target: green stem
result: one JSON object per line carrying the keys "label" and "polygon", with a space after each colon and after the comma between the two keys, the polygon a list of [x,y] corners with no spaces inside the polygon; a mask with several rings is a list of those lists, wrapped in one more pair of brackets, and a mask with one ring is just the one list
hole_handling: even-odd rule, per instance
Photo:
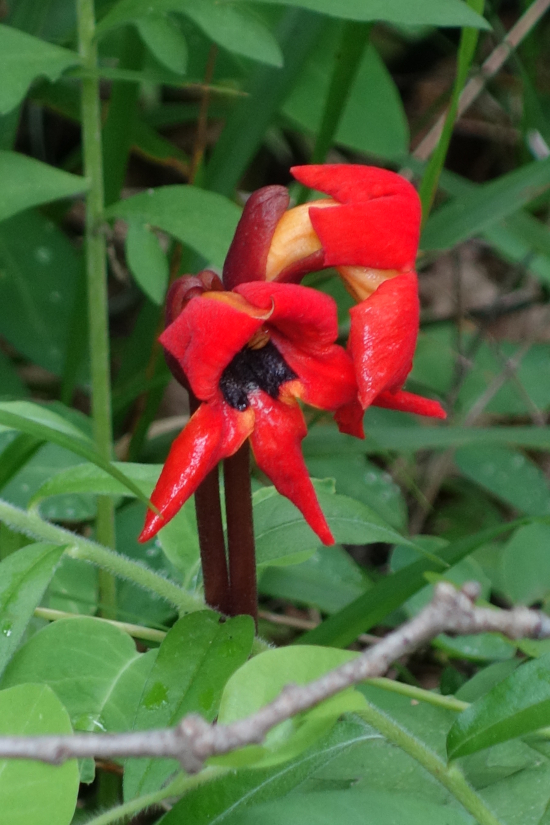
{"label": "green stem", "polygon": [[172,783],[158,791],[139,797],[114,808],[88,821],[85,825],[111,825],[161,802],[165,799],[183,795],[197,786],[214,779],[228,771],[225,767],[209,767],[194,775],[180,774]]}
{"label": "green stem", "polygon": [[[466,82],[473,58],[479,35],[479,30],[465,26],[462,30],[457,63],[457,73],[447,114],[442,132],[436,148],[425,170],[419,189],[419,193],[422,204],[422,219],[424,224],[429,214],[437,191],[439,180],[444,164],[457,115],[460,95]],[[484,0],[467,0],[469,6],[479,13],[483,14]]]}
{"label": "green stem", "polygon": [[[97,622],[106,623],[118,628],[134,638],[147,641],[152,641],[161,643],[167,635],[165,631],[129,623],[105,619],[97,617],[91,617]],[[52,622],[62,619],[77,619],[82,618],[82,614],[72,613],[54,609],[41,607],[36,607],[34,613],[35,616]]]}
{"label": "green stem", "polygon": [[[336,56],[321,122],[310,161],[311,164],[323,163],[332,145],[343,114],[368,41],[372,24],[351,21],[343,24],[341,39]],[[307,191],[306,187],[300,187],[297,197],[298,202],[302,202]]]}
{"label": "green stem", "polygon": [[366,684],[406,696],[412,699],[426,703],[452,711],[460,712],[468,708],[470,704],[457,699],[453,696],[446,696],[411,685],[406,684],[382,677],[378,678],[369,679]]}
{"label": "green stem", "polygon": [[173,583],[141,564],[96,543],[46,521],[36,514],[27,512],[0,499],[0,520],[16,530],[39,540],[67,547],[67,556],[92,563],[112,574],[131,581],[139,586],[156,594],[175,606],[183,613],[204,609],[205,605],[198,597],[189,594]]}
{"label": "green stem", "polygon": [[386,739],[400,748],[420,764],[455,797],[480,825],[503,825],[468,783],[459,768],[454,764],[447,765],[439,756],[417,739],[402,728],[386,715],[368,703],[367,707],[360,712],[361,717],[384,735]]}
{"label": "green stem", "polygon": [[[110,460],[112,456],[112,440],[107,278],[105,237],[102,228],[104,212],[103,168],[101,136],[101,118],[99,80],[94,74],[97,67],[97,48],[95,40],[95,17],[93,0],[77,0],[78,36],[79,50],[84,66],[91,73],[82,77],[82,131],[84,172],[90,183],[86,201],[85,241],[89,323],[91,376],[91,401],[95,443],[98,451],[104,459]],[[99,496],[97,503],[96,529],[98,541],[108,547],[115,547],[114,506],[111,497]],[[116,597],[115,580],[110,573],[100,571],[100,600],[105,607],[105,617],[114,618],[116,614]]]}

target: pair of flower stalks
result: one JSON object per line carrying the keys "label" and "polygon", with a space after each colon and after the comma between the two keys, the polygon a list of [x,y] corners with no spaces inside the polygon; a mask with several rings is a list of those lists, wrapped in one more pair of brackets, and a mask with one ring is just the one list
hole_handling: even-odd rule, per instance
{"label": "pair of flower stalks", "polygon": [[[268,185],[249,197],[225,261],[222,280],[210,270],[179,278],[167,293],[165,330],[160,338],[172,374],[193,394],[195,412],[181,434],[175,439],[151,499],[160,512],[148,511],[140,541],[148,541],[171,519],[220,462],[234,456],[248,438],[257,464],[283,496],[289,497],[324,544],[334,544],[334,538],[321,510],[299,446],[307,431],[299,401],[332,413],[341,432],[364,439],[363,412],[371,405],[442,418],[446,415],[440,404],[401,389],[411,369],[419,325],[419,303],[415,261],[419,240],[421,208],[415,188],[399,175],[383,169],[354,165],[294,166],[291,173],[302,184],[329,196],[290,209],[287,188]],[[346,349],[337,344],[337,306],[330,296],[299,284],[305,274],[334,266],[357,303],[350,311],[351,327]],[[236,613],[234,599],[217,595],[218,607]],[[248,452],[245,470],[248,477]]]}

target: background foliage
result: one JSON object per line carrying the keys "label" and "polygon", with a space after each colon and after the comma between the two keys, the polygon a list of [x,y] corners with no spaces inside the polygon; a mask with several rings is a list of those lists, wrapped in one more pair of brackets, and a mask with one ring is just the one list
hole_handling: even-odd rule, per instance
{"label": "background foliage", "polygon": [[[88,0],[3,0],[0,31],[0,733],[121,731],[171,725],[189,711],[226,721],[246,716],[290,682],[306,682],[355,654],[340,648],[366,644],[420,609],[438,579],[481,581],[487,602],[548,608],[550,593],[550,489],[547,478],[550,437],[549,236],[550,156],[549,29],[543,3],[461,0],[96,0],[97,28],[88,39],[81,22],[92,7]],[[186,401],[172,384],[157,344],[166,285],[178,273],[222,264],[247,192],[269,183],[290,184],[289,165],[323,161],[368,163],[404,171],[420,185],[425,220],[419,262],[424,321],[409,388],[442,399],[450,413],[444,425],[376,408],[366,412],[366,443],[341,435],[329,421],[313,416],[303,450],[338,547],[322,548],[298,512],[259,477],[255,479],[254,512],[262,612],[261,636],[289,647],[260,653],[247,616],[222,623],[202,605],[196,522],[192,502],[149,545],[136,544],[147,500],[172,440],[185,421]],[[272,732],[264,745],[220,759],[196,780],[181,775],[172,761],[128,760],[125,765],[84,762],[57,768],[17,761],[0,766],[0,803],[5,823],[59,825],[124,821],[187,825],[348,821],[377,823],[544,825],[550,821],[550,643],[518,642],[487,634],[475,637],[438,637],[429,650],[396,665],[389,679],[344,694]],[[461,90],[528,7],[540,12],[526,25],[521,44],[452,129]],[[85,274],[95,253],[108,260],[108,311],[111,355],[102,342],[99,309],[88,319]],[[80,128],[91,117],[99,83],[103,153],[83,158]],[[309,277],[338,301],[344,339],[349,299],[330,271]],[[451,114],[434,153],[417,151],[422,138],[449,101]],[[452,770],[464,774],[481,803],[477,815],[453,793]],[[83,194],[99,194],[95,216],[101,232],[85,230]],[[100,386],[107,412],[102,435],[90,415]],[[383,736],[364,716],[367,705],[392,722]],[[114,535],[98,520],[113,505]],[[451,778],[446,786],[436,778],[446,769]]]}

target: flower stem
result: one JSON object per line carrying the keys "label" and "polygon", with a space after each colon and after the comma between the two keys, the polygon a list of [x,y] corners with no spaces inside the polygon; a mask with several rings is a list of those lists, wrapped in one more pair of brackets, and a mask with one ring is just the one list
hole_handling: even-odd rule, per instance
{"label": "flower stem", "polygon": [[[207,475],[195,492],[195,503],[205,596],[206,603],[212,607],[219,610],[223,613],[229,613],[230,603],[229,583],[219,490],[219,476],[217,467]],[[191,415],[197,410],[200,403],[190,390],[189,395]]]}
{"label": "flower stem", "polygon": [[[102,231],[104,207],[103,172],[99,83],[97,73],[97,48],[95,40],[95,17],[93,0],[77,0],[79,50],[85,70],[82,80],[82,131],[84,172],[90,183],[86,204],[85,242],[90,344],[91,382],[91,398],[94,438],[98,452],[108,461],[112,456],[112,439],[107,279],[105,237]],[[97,502],[96,532],[99,543],[108,547],[115,547],[114,508],[112,498],[100,496]],[[111,573],[100,571],[100,602],[105,605],[104,614],[108,619],[116,616],[116,597],[115,580]]]}
{"label": "flower stem", "polygon": [[224,461],[225,498],[227,522],[230,592],[230,615],[250,614],[257,624],[257,585],[250,474],[250,461],[248,440],[234,455]]}

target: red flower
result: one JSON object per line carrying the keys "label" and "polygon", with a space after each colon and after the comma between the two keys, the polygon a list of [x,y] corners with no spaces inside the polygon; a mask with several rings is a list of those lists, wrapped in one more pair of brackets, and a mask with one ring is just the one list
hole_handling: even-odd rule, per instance
{"label": "red flower", "polygon": [[[172,373],[203,402],[179,437],[175,440],[151,499],[161,515],[148,511],[140,541],[149,540],[174,515],[219,461],[232,455],[248,437],[258,465],[281,493],[294,502],[324,544],[334,541],[318,503],[299,446],[307,431],[298,400],[334,413],[340,430],[362,437],[363,410],[371,404],[444,418],[445,414],[438,403],[401,390],[410,369],[418,331],[419,306],[414,268],[420,225],[420,204],[413,186],[401,177],[385,170],[349,165],[294,167],[293,174],[299,181],[332,196],[288,210],[288,190],[278,186],[264,187],[249,198],[224,265],[224,285],[212,271],[182,278],[172,286],[167,299],[167,327],[161,338]],[[334,265],[358,303],[352,310],[348,354],[337,344],[336,303],[329,297],[297,283],[306,273]]]}
{"label": "red flower", "polygon": [[298,399],[331,412],[352,401],[357,391],[352,363],[346,352],[334,343],[337,336],[336,306],[330,297],[300,285],[259,282],[239,284],[232,292],[225,291],[214,273],[204,272],[200,278],[185,278],[176,283],[169,298],[169,307],[183,308],[161,336],[161,343],[202,404],[173,444],[151,500],[159,508],[160,516],[149,510],[140,541],[148,540],[171,519],[219,461],[231,455],[249,438],[256,461],[280,493],[288,497],[302,512],[306,520],[325,544],[333,544],[334,540],[319,505],[300,450],[300,443],[307,431]]}

